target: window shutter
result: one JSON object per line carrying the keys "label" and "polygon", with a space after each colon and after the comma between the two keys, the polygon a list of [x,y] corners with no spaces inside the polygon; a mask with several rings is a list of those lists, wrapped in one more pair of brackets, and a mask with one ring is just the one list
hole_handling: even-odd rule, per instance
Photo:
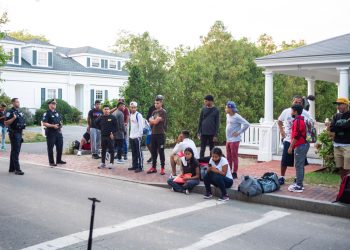
{"label": "window shutter", "polygon": [[41,88],[41,103],[42,105],[45,101],[45,92],[46,92],[45,88]]}
{"label": "window shutter", "polygon": [[121,61],[118,61],[118,70],[121,70]]}
{"label": "window shutter", "polygon": [[90,67],[90,58],[88,56],[87,61],[87,67]]}
{"label": "window shutter", "polygon": [[48,52],[48,66],[51,67],[53,66],[53,56],[52,52]]}
{"label": "window shutter", "polygon": [[108,60],[105,60],[105,67],[107,70],[108,66]]}
{"label": "window shutter", "polygon": [[108,100],[108,90],[105,90],[105,100]]}
{"label": "window shutter", "polygon": [[58,90],[58,99],[62,99],[62,90],[60,87]]}
{"label": "window shutter", "polygon": [[32,57],[32,63],[33,65],[37,65],[37,51],[35,50],[33,50],[33,56],[32,54],[33,59]]}
{"label": "window shutter", "polygon": [[94,93],[94,89],[91,89],[90,92],[90,100],[91,108],[95,107],[94,106],[94,100],[95,102],[94,98],[95,99]]}
{"label": "window shutter", "polygon": [[15,64],[19,64],[19,50],[20,49],[16,48],[14,50],[14,62]]}

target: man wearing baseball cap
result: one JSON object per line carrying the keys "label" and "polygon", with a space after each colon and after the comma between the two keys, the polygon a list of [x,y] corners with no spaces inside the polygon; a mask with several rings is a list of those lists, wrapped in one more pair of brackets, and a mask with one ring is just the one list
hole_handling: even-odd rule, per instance
{"label": "man wearing baseball cap", "polygon": [[329,131],[335,133],[333,145],[334,145],[334,156],[336,164],[336,167],[340,169],[341,178],[345,177],[346,175],[350,173],[350,119],[349,102],[348,98],[340,97],[333,103],[337,105],[338,113],[334,115],[331,123],[328,127]]}

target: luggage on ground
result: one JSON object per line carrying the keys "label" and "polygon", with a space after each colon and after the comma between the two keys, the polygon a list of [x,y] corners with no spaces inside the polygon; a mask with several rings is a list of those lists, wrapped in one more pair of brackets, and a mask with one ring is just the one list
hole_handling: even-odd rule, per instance
{"label": "luggage on ground", "polygon": [[257,179],[249,176],[244,176],[244,178],[238,187],[238,191],[239,191],[246,195],[250,197],[255,196],[256,196],[262,193],[262,188]]}

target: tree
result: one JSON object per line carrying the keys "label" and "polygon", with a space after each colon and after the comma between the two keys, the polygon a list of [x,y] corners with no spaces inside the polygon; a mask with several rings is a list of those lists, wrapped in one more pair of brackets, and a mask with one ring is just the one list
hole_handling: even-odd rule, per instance
{"label": "tree", "polygon": [[[2,31],[2,26],[8,22],[7,12],[4,12],[0,17],[0,39],[4,38],[5,34],[6,36],[5,32]],[[8,55],[3,49],[1,45],[0,48],[0,67],[4,66],[6,64],[10,57],[10,55]]]}
{"label": "tree", "polygon": [[49,38],[48,40],[44,35],[37,35],[31,34],[26,30],[20,30],[18,31],[13,31],[8,33],[9,36],[18,40],[24,41],[28,41],[33,39],[37,39],[44,42],[49,42]]}

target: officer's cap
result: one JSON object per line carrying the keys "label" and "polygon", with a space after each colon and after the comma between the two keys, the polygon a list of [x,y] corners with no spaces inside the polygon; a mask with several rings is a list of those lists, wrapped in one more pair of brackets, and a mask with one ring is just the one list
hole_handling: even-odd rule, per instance
{"label": "officer's cap", "polygon": [[48,101],[48,104],[57,104],[56,99],[52,99]]}

